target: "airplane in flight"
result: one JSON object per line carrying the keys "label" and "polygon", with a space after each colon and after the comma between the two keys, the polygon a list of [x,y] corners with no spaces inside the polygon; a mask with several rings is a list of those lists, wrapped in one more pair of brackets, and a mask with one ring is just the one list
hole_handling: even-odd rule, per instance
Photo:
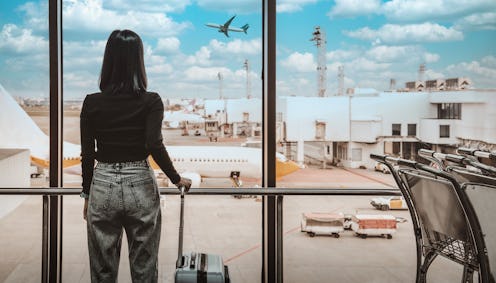
{"label": "airplane in flight", "polygon": [[[241,186],[240,178],[260,179],[262,172],[262,153],[260,148],[216,146],[165,146],[178,172],[183,176],[193,179],[193,187],[200,187],[202,178],[230,178],[235,186]],[[35,123],[6,90],[0,84],[0,148],[12,148],[21,149],[25,148],[30,150],[31,163],[42,168],[49,168],[49,138]],[[63,141],[63,168],[66,173],[81,174],[80,145]],[[299,170],[300,166],[288,159],[284,155],[277,153],[276,158],[276,174],[278,178]],[[150,164],[158,175],[161,170],[150,155]]]}
{"label": "airplane in flight", "polygon": [[238,28],[229,27],[231,23],[236,16],[236,15],[232,17],[224,24],[222,25],[219,24],[207,23],[206,26],[219,29],[218,30],[218,32],[221,32],[225,34],[227,38],[228,37],[229,37],[228,31],[238,32],[243,32],[246,34],[249,27],[249,25],[247,24],[243,25],[242,27]]}

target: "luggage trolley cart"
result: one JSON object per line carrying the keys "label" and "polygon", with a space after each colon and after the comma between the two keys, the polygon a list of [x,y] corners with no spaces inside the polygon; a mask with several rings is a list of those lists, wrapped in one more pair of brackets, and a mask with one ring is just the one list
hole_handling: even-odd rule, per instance
{"label": "luggage trolley cart", "polygon": [[389,239],[392,239],[392,235],[396,232],[396,218],[391,215],[378,215],[360,214],[356,214],[352,219],[351,229],[361,238],[365,239],[369,236],[385,236]]}
{"label": "luggage trolley cart", "polygon": [[306,232],[310,237],[314,237],[316,235],[331,235],[336,238],[340,237],[340,233],[344,231],[344,221],[345,221],[343,213],[302,213],[301,232]]}
{"label": "luggage trolley cart", "polygon": [[[370,155],[375,160],[381,162],[390,168],[396,182],[407,200],[412,217],[417,245],[417,282],[426,282],[426,275],[430,265],[438,254],[464,266],[462,282],[472,282],[474,271],[479,271],[479,282],[490,282],[488,262],[483,238],[477,218],[467,196],[456,179],[449,173],[414,161],[401,159],[382,155]],[[456,162],[457,158],[450,156],[448,161]],[[400,169],[395,169],[392,165],[400,165]]]}

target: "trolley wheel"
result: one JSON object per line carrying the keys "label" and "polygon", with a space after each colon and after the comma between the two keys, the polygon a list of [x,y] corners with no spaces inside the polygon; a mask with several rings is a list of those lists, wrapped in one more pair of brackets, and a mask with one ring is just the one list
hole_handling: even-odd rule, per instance
{"label": "trolley wheel", "polygon": [[337,233],[333,233],[333,237],[338,238],[341,236]]}
{"label": "trolley wheel", "polygon": [[316,234],[313,232],[307,232],[307,234],[311,237],[315,237]]}
{"label": "trolley wheel", "polygon": [[381,209],[382,211],[386,211],[390,209],[389,208],[388,205],[381,205]]}
{"label": "trolley wheel", "polygon": [[363,239],[366,239],[367,237],[367,235],[365,234],[359,234],[359,237]]}
{"label": "trolley wheel", "polygon": [[392,235],[390,234],[388,234],[387,237],[387,239],[392,239]]}

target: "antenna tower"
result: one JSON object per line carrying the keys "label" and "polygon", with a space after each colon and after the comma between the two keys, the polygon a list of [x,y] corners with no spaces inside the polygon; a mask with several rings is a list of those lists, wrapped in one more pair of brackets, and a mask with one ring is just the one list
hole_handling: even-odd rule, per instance
{"label": "antenna tower", "polygon": [[219,81],[219,99],[223,99],[223,76],[221,72],[218,72],[217,76]]}
{"label": "antenna tower", "polygon": [[324,97],[326,90],[326,73],[327,69],[326,64],[326,40],[325,31],[321,30],[320,26],[316,26],[312,37],[311,41],[315,41],[315,46],[316,44],[318,53],[317,55],[317,71],[318,89],[318,93],[317,93],[319,97]]}
{"label": "antenna tower", "polygon": [[341,64],[338,68],[338,95],[341,96],[343,95],[344,87],[344,66],[342,65]]}
{"label": "antenna tower", "polygon": [[250,99],[251,97],[251,83],[250,76],[249,71],[250,73],[250,68],[248,59],[245,59],[245,61],[243,65],[246,71],[246,95],[247,99]]}
{"label": "antenna tower", "polygon": [[390,85],[389,90],[394,91],[396,88],[396,80],[393,78],[391,78],[390,81]]}
{"label": "antenna tower", "polygon": [[418,72],[418,81],[424,82],[422,81],[424,81],[425,69],[426,71],[425,64],[423,63],[421,64],[420,64]]}

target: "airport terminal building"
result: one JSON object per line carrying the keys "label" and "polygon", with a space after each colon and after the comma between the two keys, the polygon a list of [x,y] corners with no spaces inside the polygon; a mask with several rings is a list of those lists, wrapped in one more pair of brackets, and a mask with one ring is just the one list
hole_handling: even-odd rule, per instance
{"label": "airport terminal building", "polygon": [[[374,168],[374,161],[369,158],[370,153],[387,154],[415,160],[419,148],[427,148],[442,152],[450,153],[460,146],[490,150],[496,149],[496,126],[493,122],[496,118],[496,90],[469,89],[425,92],[391,91],[381,92],[369,89],[356,89],[347,96],[319,97],[284,97],[278,99],[278,142],[282,145],[284,153],[301,163],[308,159],[318,159],[319,154],[327,162],[353,168],[365,167]],[[304,153],[304,143],[320,144],[321,151],[314,153]]]}

